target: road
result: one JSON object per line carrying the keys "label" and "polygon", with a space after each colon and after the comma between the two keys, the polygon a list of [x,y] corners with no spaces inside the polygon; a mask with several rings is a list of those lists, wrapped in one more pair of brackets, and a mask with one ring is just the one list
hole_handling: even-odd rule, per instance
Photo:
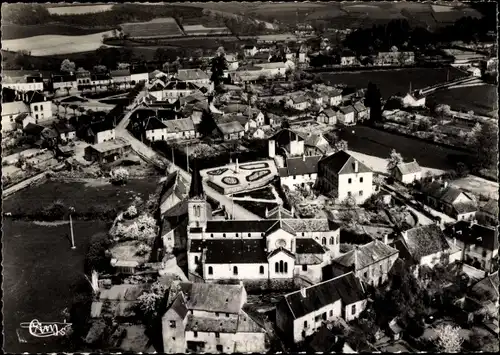
{"label": "road", "polygon": [[[157,166],[166,167],[168,166],[170,171],[178,170],[186,181],[191,182],[191,175],[180,167],[173,164],[165,158],[143,143],[130,134],[130,132],[126,129],[129,123],[131,115],[137,107],[140,99],[144,94],[143,90],[137,97],[134,103],[129,106],[130,111],[126,113],[124,117],[115,128],[115,133],[117,138],[122,138],[131,144],[131,148],[139,155]],[[204,189],[207,196],[220,203],[231,216],[234,212],[234,219],[247,220],[257,220],[262,218],[234,203],[226,196],[219,193],[205,183],[203,183]]]}

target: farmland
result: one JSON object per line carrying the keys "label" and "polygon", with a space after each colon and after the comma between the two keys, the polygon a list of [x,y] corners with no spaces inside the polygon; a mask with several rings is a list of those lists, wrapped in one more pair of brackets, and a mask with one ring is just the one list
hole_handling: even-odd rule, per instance
{"label": "farmland", "polygon": [[361,88],[365,88],[369,82],[375,83],[380,90],[383,98],[386,99],[393,95],[399,94],[404,95],[408,92],[410,85],[414,89],[418,89],[446,81],[447,77],[447,72],[449,69],[449,79],[452,80],[465,76],[464,73],[454,68],[412,68],[408,69],[397,69],[370,71],[335,73],[321,73],[322,78],[332,84],[343,84],[349,87]]}
{"label": "farmland", "polygon": [[93,13],[108,11],[112,9],[113,5],[73,5],[69,6],[48,7],[47,11],[51,14],[58,15],[75,15]]}
{"label": "farmland", "polygon": [[169,17],[165,18],[160,18],[152,20],[148,22],[128,23],[122,24],[123,32],[131,38],[153,38],[172,37],[176,37],[183,36],[183,35],[174,18]]}
{"label": "farmland", "polygon": [[49,24],[37,25],[28,25],[6,24],[2,24],[2,41],[19,39],[37,36],[46,35],[80,36],[98,33],[113,29],[112,26],[106,27],[94,27],[90,28],[54,23],[47,23]]}
{"label": "farmland", "polygon": [[429,103],[436,102],[447,104],[454,110],[467,112],[473,110],[476,114],[488,116],[492,116],[497,113],[498,107],[498,101],[497,88],[493,85],[484,85],[480,86],[476,86],[450,89],[436,92],[430,95],[427,99]]}
{"label": "farmland", "polygon": [[54,35],[44,35],[18,39],[6,40],[2,40],[2,49],[9,51],[15,51],[15,52],[24,50],[30,52],[32,56],[45,56],[92,51],[96,50],[102,45],[103,35],[111,36],[111,31],[107,31],[88,35],[76,36]]}
{"label": "farmland", "polygon": [[203,25],[184,25],[183,27],[186,34],[186,35],[191,36],[215,35],[219,35],[230,34],[232,33],[225,27],[206,27]]}

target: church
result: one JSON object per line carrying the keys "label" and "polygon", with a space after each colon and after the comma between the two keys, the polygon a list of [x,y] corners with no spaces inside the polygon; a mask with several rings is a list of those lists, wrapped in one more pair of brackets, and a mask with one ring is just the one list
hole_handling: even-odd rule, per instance
{"label": "church", "polygon": [[253,284],[271,288],[291,286],[298,283],[313,284],[321,281],[323,266],[330,263],[331,259],[339,256],[340,227],[327,219],[295,219],[284,213],[273,215],[272,219],[244,220],[213,220],[203,188],[200,172],[194,170],[187,202],[188,206],[187,241],[188,268],[190,277],[202,278],[206,282],[220,282],[243,281],[247,284]]}

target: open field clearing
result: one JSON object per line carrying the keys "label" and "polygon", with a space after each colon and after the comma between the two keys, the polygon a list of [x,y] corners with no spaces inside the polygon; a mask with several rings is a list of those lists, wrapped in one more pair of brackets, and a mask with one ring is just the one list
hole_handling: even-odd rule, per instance
{"label": "open field clearing", "polygon": [[112,9],[113,5],[76,5],[56,7],[50,7],[47,9],[50,14],[59,15],[73,15],[93,13],[108,11]]}
{"label": "open field clearing", "polygon": [[17,52],[18,51],[25,50],[31,52],[31,56],[44,56],[64,54],[94,51],[98,49],[102,45],[103,35],[111,35],[111,31],[107,31],[88,35],[78,36],[50,35],[44,35],[20,39],[6,40],[2,40],[2,46],[4,50],[13,51]]}
{"label": "open field clearing", "polygon": [[170,37],[183,36],[182,32],[174,19],[170,17],[160,18],[152,20],[147,22],[133,23],[126,23],[122,24],[122,26],[124,33],[132,38],[151,38]]}
{"label": "open field clearing", "polygon": [[499,189],[499,184],[476,176],[469,175],[467,177],[452,181],[451,184],[465,190],[477,195],[481,194],[489,197],[498,200],[499,196],[498,187]]}
{"label": "open field clearing", "polygon": [[6,24],[2,24],[1,28],[2,32],[2,41],[45,35],[54,35],[77,36],[99,33],[113,29],[112,26],[105,28],[87,28],[55,23],[48,23],[50,24],[28,25]]}
{"label": "open field clearing", "polygon": [[203,25],[184,25],[183,27],[186,34],[186,35],[191,36],[214,35],[218,35],[231,34],[231,33],[228,28],[224,27],[206,27]]}
{"label": "open field clearing", "polygon": [[450,89],[436,92],[431,94],[427,99],[429,103],[435,102],[449,105],[452,109],[466,112],[473,110],[476,114],[494,117],[494,114],[498,115],[498,100],[497,87],[493,85],[484,84],[486,85],[458,88]]}
{"label": "open field clearing", "polygon": [[[393,95],[399,93],[404,96],[408,91],[410,87],[410,82],[413,89],[418,89],[439,83],[446,82],[448,68],[407,68],[405,69],[396,69],[386,70],[334,73],[322,73],[321,75],[324,80],[328,81],[332,84],[344,84],[350,87],[361,88],[366,88],[368,82],[375,83],[380,90],[383,98],[386,99]],[[449,77],[450,81],[467,75],[455,68],[449,68]]]}

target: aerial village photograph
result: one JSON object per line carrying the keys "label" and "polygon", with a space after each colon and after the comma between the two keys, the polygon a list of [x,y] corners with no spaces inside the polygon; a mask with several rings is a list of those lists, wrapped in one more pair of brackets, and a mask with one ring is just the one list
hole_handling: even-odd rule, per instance
{"label": "aerial village photograph", "polygon": [[1,76],[3,353],[328,353],[499,352],[498,165],[498,62],[497,3],[484,1],[382,2],[270,2],[1,3]]}

